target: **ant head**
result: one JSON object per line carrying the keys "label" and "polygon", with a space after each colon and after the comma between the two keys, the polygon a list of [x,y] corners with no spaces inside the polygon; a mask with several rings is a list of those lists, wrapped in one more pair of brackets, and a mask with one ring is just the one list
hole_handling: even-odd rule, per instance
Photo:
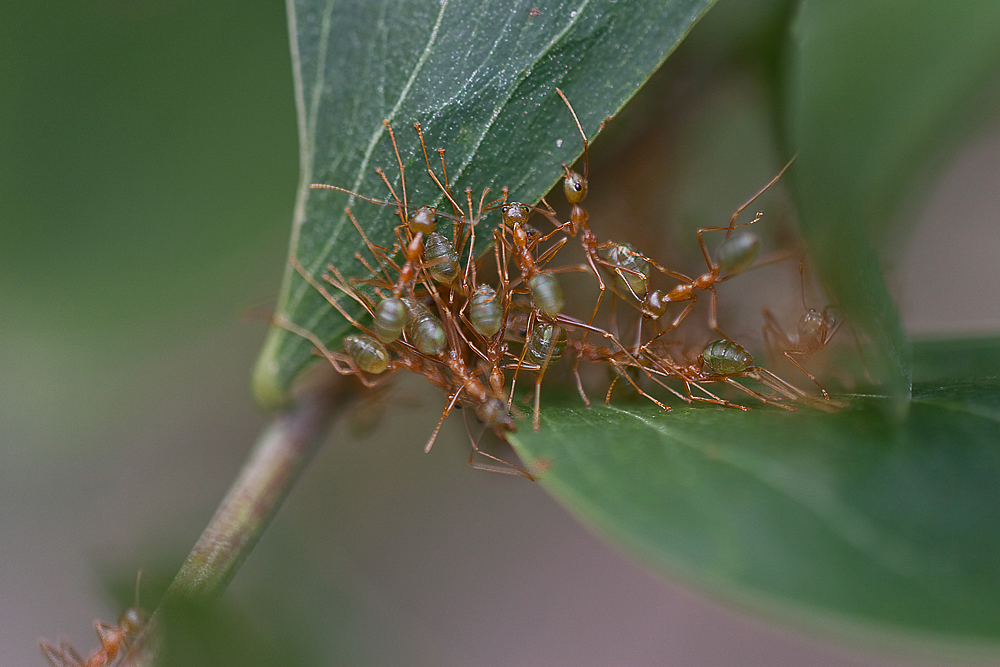
{"label": "ant head", "polygon": [[119,628],[128,634],[132,634],[136,633],[143,628],[148,621],[148,614],[137,607],[130,607],[123,612],[119,619]]}
{"label": "ant head", "polygon": [[515,224],[522,225],[527,222],[529,214],[529,208],[525,205],[518,202],[512,202],[502,206],[502,214],[503,224],[508,227],[513,227]]}
{"label": "ant head", "polygon": [[828,329],[828,319],[811,307],[799,320],[797,328],[799,340],[811,340],[817,338],[823,339]]}
{"label": "ant head", "polygon": [[436,229],[437,219],[437,211],[432,207],[426,206],[420,208],[410,216],[408,225],[410,232],[415,234],[419,233],[428,234],[432,232]]}
{"label": "ant head", "polygon": [[571,170],[567,165],[563,164],[565,173],[564,180],[564,191],[567,201],[571,204],[579,204],[586,197],[587,191],[587,181],[585,177],[576,172]]}

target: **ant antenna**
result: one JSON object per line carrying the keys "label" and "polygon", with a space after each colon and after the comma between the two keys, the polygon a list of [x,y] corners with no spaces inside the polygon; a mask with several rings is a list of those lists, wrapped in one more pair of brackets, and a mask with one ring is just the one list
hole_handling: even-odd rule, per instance
{"label": "ant antenna", "polygon": [[726,232],[727,239],[735,228],[734,224],[740,213],[749,206],[761,196],[773,185],[778,181],[797,158],[797,153],[779,172],[776,176],[771,179],[762,189],[737,209],[734,213],[729,226]]}
{"label": "ant antenna", "polygon": [[142,569],[139,569],[136,576],[135,585],[135,589],[134,608],[138,609],[140,600],[140,586],[142,574],[143,573]]}
{"label": "ant antenna", "polygon": [[574,109],[561,89],[557,87],[555,89],[568,108],[583,139],[584,145],[584,150],[585,168],[583,177],[586,182],[589,170],[589,142],[586,134],[583,129],[578,117]]}

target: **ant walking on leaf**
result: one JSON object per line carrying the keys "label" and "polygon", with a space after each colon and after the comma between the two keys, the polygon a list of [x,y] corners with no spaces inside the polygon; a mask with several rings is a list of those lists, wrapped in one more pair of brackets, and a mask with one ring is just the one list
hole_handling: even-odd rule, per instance
{"label": "ant walking on leaf", "polygon": [[787,334],[767,307],[762,310],[765,323],[762,333],[769,355],[773,358],[780,354],[808,377],[818,388],[827,401],[831,400],[829,394],[813,374],[802,365],[812,354],[826,347],[843,323],[839,310],[834,306],[828,305],[820,312],[808,306],[805,300],[805,284],[804,265],[800,261],[799,268],[802,304],[805,311],[798,321],[795,334]]}

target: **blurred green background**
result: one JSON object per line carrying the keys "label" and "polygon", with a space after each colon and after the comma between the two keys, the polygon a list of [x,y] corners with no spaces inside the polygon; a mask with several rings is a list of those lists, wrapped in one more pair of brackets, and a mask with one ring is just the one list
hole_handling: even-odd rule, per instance
{"label": "blurred green background", "polygon": [[[0,43],[0,479],[0,636],[2,665],[44,664],[34,638],[66,634],[81,651],[95,647],[91,618],[115,619],[122,601],[108,600],[105,583],[114,580],[127,604],[135,570],[147,569],[150,591],[174,572],[207,521],[265,420],[249,399],[248,379],[282,272],[297,176],[297,141],[284,7],[278,3],[98,0],[7,7]],[[429,457],[419,447],[436,420],[441,401],[419,381],[409,380],[355,412],[309,470],[225,597],[241,619],[228,627],[246,642],[250,628],[268,651],[288,651],[312,664],[784,664],[851,665],[902,664],[820,644],[733,614],[655,579],[588,534],[534,484],[468,470],[464,429],[456,417]],[[591,207],[606,219],[672,214],[693,221],[724,218],[774,172],[762,71],[730,64],[770,43],[785,10],[785,2],[732,2],[715,7],[650,87],[594,147]],[[887,258],[910,331],[995,330],[1000,322],[996,263],[1000,138],[982,133],[940,175],[927,200],[913,200],[907,215],[919,220],[912,245]],[[669,208],[620,203],[660,176],[675,183]],[[793,308],[797,297],[794,279],[785,290]]]}

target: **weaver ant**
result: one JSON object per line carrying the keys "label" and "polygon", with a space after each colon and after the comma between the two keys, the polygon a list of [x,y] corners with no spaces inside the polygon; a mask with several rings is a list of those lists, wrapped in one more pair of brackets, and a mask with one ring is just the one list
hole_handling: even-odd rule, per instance
{"label": "weaver ant", "polygon": [[809,378],[819,389],[826,400],[830,400],[829,394],[813,375],[800,363],[828,344],[843,323],[843,319],[835,306],[828,305],[820,312],[808,306],[805,301],[805,289],[804,266],[800,261],[799,268],[802,304],[805,311],[797,323],[796,333],[792,335],[785,332],[767,307],[762,310],[765,321],[762,333],[765,344],[772,359],[778,352]]}
{"label": "weaver ant", "polygon": [[557,92],[567,107],[582,138],[584,146],[584,174],[579,174],[564,163],[563,191],[567,201],[571,206],[569,222],[561,223],[551,212],[541,211],[558,229],[571,237],[580,236],[581,245],[591,273],[596,277],[600,291],[588,324],[593,323],[607,288],[598,267],[602,267],[616,276],[616,284],[641,301],[646,294],[648,258],[643,257],[626,244],[618,244],[610,242],[601,243],[589,226],[589,214],[582,204],[588,193],[589,155],[589,141],[576,112],[563,92],[557,87]]}
{"label": "weaver ant", "polygon": [[115,662],[124,649],[131,650],[130,642],[145,626],[149,619],[148,614],[139,607],[139,586],[141,575],[141,570],[136,577],[135,605],[123,611],[116,625],[107,624],[97,620],[93,625],[102,646],[85,659],[78,654],[66,640],[61,640],[56,648],[43,639],[39,639],[39,649],[52,667],[107,667]]}
{"label": "weaver ant", "polygon": [[[741,213],[776,183],[790,166],[790,162],[758,192],[736,210],[727,226],[702,228],[697,230],[697,239],[708,271],[697,278],[691,278],[685,275],[665,268],[649,260],[657,270],[682,282],[665,294],[657,290],[648,293],[642,303],[643,315],[656,320],[664,314],[670,303],[688,301],[687,305],[654,339],[676,328],[687,316],[697,301],[699,291],[710,292],[709,328],[725,338],[724,333],[718,328],[716,286],[738,274],[754,263],[759,247],[759,239],[749,232],[733,235],[735,229],[752,225],[761,219],[762,213],[758,212],[752,220],[737,225],[736,221]],[[704,242],[703,233],[722,230],[726,233],[723,241],[716,253],[718,260],[713,260]]]}

